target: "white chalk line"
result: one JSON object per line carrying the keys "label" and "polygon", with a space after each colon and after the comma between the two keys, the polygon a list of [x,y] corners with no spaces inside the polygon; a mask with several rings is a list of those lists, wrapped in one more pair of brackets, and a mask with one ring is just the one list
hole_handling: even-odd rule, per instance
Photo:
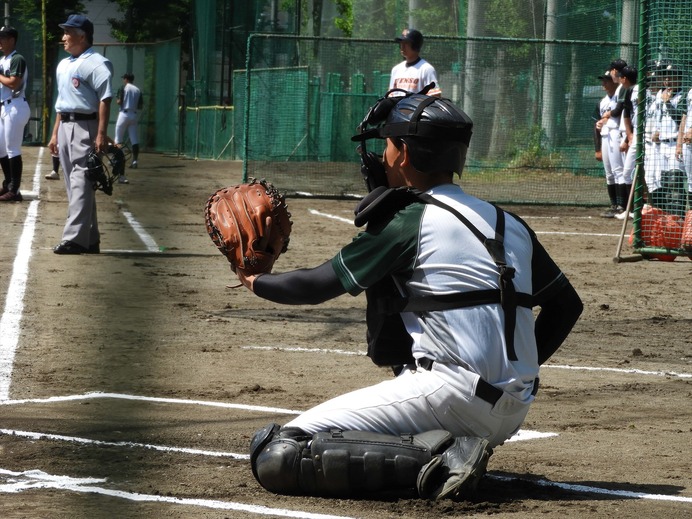
{"label": "white chalk line", "polygon": [[105,495],[137,502],[158,502],[221,510],[237,511],[260,515],[287,517],[306,519],[353,519],[346,516],[340,516],[284,509],[234,502],[205,499],[184,498],[136,493],[110,489],[94,485],[107,482],[106,478],[73,478],[66,476],[52,475],[39,470],[30,470],[22,472],[11,471],[0,468],[0,476],[5,476],[8,482],[0,485],[0,492],[9,493],[17,493],[28,490],[39,489],[65,490],[74,492]]}
{"label": "white chalk line", "polygon": [[[620,237],[620,234],[600,233],[569,232],[561,231],[536,231],[536,234],[555,235],[566,235],[608,237]],[[322,217],[335,220],[352,225],[354,224],[353,219],[350,219],[335,215],[318,211],[314,209],[307,209],[311,214]],[[535,217],[538,218],[566,218],[564,217]],[[570,219],[583,218],[579,217],[574,218],[570,217]],[[590,218],[589,216],[584,218]]]}
{"label": "white chalk line", "polygon": [[163,452],[174,452],[197,455],[215,457],[226,457],[239,460],[249,460],[249,455],[229,452],[215,451],[181,447],[174,447],[126,441],[120,441],[116,442],[54,434],[7,429],[0,428],[0,434],[4,435],[21,437],[36,440],[46,440],[61,441],[86,445],[132,448],[140,448]]}
{"label": "white chalk line", "polygon": [[[629,374],[676,377],[685,379],[692,378],[692,374],[672,372],[673,371],[656,371],[633,369],[580,366],[558,365],[543,365],[540,369],[560,369],[580,371],[599,371]],[[365,356],[366,352],[363,351],[357,352],[335,349],[307,348],[303,347],[273,346],[263,346],[247,345],[241,347],[242,349],[253,350],[268,350],[292,352],[313,353],[323,354],[327,353],[341,355],[348,355]]]}
{"label": "white chalk line", "polygon": [[216,407],[273,413],[280,414],[288,414],[299,415],[301,411],[290,410],[279,408],[220,402],[193,400],[133,395],[129,394],[97,392],[90,392],[83,394],[30,399],[22,399],[14,400],[6,399],[0,400],[0,406],[7,405],[18,405],[32,403],[54,403],[72,401],[99,399],[116,399],[162,403],[169,403],[179,405],[190,405]]}
{"label": "white chalk line", "polygon": [[[4,310],[0,320],[0,383],[0,400],[8,398],[16,352],[19,340],[21,322],[23,314],[24,297],[28,276],[32,245],[35,233],[38,212],[39,200],[33,200],[29,204],[21,235],[17,245],[17,253],[14,260],[11,277],[8,286]],[[40,163],[44,148],[40,148],[34,174],[34,191],[38,192],[40,181]]]}
{"label": "white chalk line", "polygon": [[130,211],[122,210],[123,215],[124,215],[131,227],[146,247],[149,252],[160,252],[161,250],[154,239],[134,217]]}
{"label": "white chalk line", "polygon": [[[12,435],[37,440],[44,439],[56,441],[64,441],[101,446],[114,446],[132,448],[144,448],[159,451],[167,451],[206,456],[228,457],[238,460],[246,460],[250,457],[243,454],[196,449],[163,446],[132,442],[111,442],[52,434],[4,429],[0,429],[0,434]],[[179,504],[246,511],[258,514],[274,514],[289,517],[329,517],[318,514],[314,515],[303,512],[266,510],[263,506],[258,509],[251,505],[218,501],[174,498],[166,498],[103,489],[99,489],[93,492],[138,501],[153,500]],[[284,410],[269,407],[249,406],[227,403],[151,397],[112,393],[88,393],[81,395],[72,395],[39,399],[29,399],[0,402],[0,404],[9,405],[21,403],[37,403],[70,401],[95,398],[122,398],[128,400],[136,400],[160,402],[205,405],[284,413]],[[692,498],[665,495],[603,489],[603,488],[538,480],[523,479],[528,482],[543,486],[551,486],[575,492],[603,494],[629,498],[688,502],[692,502]],[[72,483],[65,485],[59,482],[65,476],[47,476],[54,484],[41,483],[19,484],[15,486],[0,485],[0,492],[15,492],[33,488],[57,488],[84,492],[89,490],[71,488],[74,484],[81,487],[82,483]],[[521,430],[505,443],[543,438],[556,437],[557,433]],[[516,479],[489,473],[489,477],[509,481]],[[32,470],[24,473],[12,473],[16,475],[31,474]],[[101,482],[106,480],[89,479],[88,481]],[[0,468],[0,474],[10,474]],[[298,414],[299,410],[290,412]]]}
{"label": "white chalk line", "polygon": [[582,493],[593,493],[614,496],[631,499],[644,499],[664,501],[671,501],[688,503],[692,503],[692,497],[677,496],[620,490],[613,490],[590,486],[555,482],[542,479],[536,480],[530,480],[499,475],[488,473],[487,476],[493,479],[510,482],[515,481],[527,481],[539,486],[559,488],[565,490]]}

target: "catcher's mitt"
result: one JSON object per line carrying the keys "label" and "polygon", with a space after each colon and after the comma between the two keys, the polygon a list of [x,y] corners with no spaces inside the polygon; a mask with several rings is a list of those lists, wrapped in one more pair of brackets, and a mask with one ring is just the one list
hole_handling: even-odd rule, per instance
{"label": "catcher's mitt", "polygon": [[[251,183],[232,186],[218,190],[208,199],[205,210],[205,221],[207,230],[213,242],[230,263],[233,271],[239,269],[246,275],[271,272],[274,263],[281,253],[287,250],[292,224],[285,199],[272,184],[264,180],[251,179]],[[270,226],[266,225],[270,217]]]}

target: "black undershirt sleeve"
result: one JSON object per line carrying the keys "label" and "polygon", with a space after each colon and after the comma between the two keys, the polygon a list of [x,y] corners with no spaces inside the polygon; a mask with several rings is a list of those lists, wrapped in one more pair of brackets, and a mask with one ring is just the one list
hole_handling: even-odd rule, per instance
{"label": "black undershirt sleeve", "polygon": [[279,274],[265,274],[256,278],[253,285],[254,293],[261,298],[281,304],[302,305],[315,305],[342,295],[346,293],[332,266],[330,260],[312,269],[301,269]]}
{"label": "black undershirt sleeve", "polygon": [[577,321],[583,310],[583,304],[576,291],[539,241],[534,231],[519,217],[512,215],[526,227],[531,236],[533,245],[532,267],[532,288],[534,305],[540,307],[534,330],[536,341],[539,365],[545,363],[564,341]]}
{"label": "black undershirt sleeve", "polygon": [[541,308],[535,322],[535,333],[539,365],[545,363],[564,341],[577,321],[583,310],[583,304],[576,291],[539,242],[534,236],[534,251],[532,265],[532,269],[534,277],[534,292],[535,304]]}

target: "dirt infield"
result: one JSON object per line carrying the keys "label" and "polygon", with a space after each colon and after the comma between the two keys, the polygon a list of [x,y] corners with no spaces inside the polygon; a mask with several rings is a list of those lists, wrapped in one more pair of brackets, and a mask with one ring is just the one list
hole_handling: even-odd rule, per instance
{"label": "dirt infield", "polygon": [[[143,153],[138,170],[129,171],[130,185],[117,185],[111,198],[98,192],[101,255],[57,256],[50,249],[59,242],[66,211],[64,183],[42,178],[51,168],[48,150],[25,148],[25,202],[0,205],[3,231],[0,235],[0,294],[4,309],[0,334],[0,413],[0,518],[198,517],[203,518],[290,517],[425,518],[480,516],[508,517],[683,517],[692,515],[692,340],[692,261],[612,263],[622,222],[598,218],[595,208],[511,207],[530,223],[584,299],[585,311],[566,343],[541,371],[541,389],[524,425],[526,436],[497,448],[475,498],[462,503],[422,501],[412,494],[376,496],[353,500],[274,496],[260,488],[251,475],[247,454],[251,433],[272,420],[280,423],[327,398],[391,376],[364,357],[364,297],[345,296],[316,307],[278,306],[226,285],[235,283],[226,262],[205,233],[202,213],[207,196],[218,188],[241,181],[238,163],[193,161]],[[276,271],[316,265],[330,258],[357,231],[351,222],[354,201],[288,199],[294,222],[290,249],[276,264]]]}

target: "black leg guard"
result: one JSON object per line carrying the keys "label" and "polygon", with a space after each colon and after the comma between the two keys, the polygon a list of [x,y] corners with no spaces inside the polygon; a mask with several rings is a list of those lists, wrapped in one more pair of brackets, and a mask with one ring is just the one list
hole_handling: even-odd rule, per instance
{"label": "black leg guard", "polygon": [[277,429],[276,424],[271,424],[256,433],[251,443],[251,460],[253,473],[260,484],[268,490],[280,494],[320,495],[331,496],[352,496],[360,493],[400,489],[414,489],[420,469],[431,461],[435,454],[443,452],[453,441],[451,434],[445,431],[432,431],[416,435],[395,436],[358,431],[336,431],[318,433],[310,437],[300,430],[293,428]]}

